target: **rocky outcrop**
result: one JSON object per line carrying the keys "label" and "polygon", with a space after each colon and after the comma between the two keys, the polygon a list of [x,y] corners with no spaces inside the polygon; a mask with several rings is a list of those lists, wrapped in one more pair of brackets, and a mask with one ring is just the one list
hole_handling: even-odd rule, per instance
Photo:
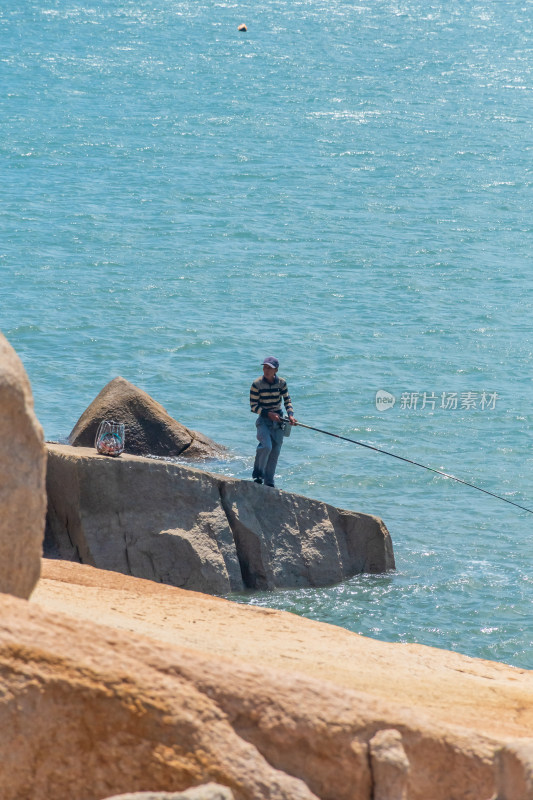
{"label": "rocky outcrop", "polygon": [[227,458],[227,449],[200,433],[189,429],[171,417],[163,406],[157,402],[147,393],[121,377],[117,377],[107,384],[83,413],[69,435],[69,442],[74,446],[93,447],[99,423],[104,419],[110,419],[125,424],[125,452],[144,456],[181,457],[193,459]]}
{"label": "rocky outcrop", "polygon": [[4,337],[0,333],[0,592],[8,593],[25,598],[29,597],[39,577],[46,506],[45,480],[46,454],[42,430],[34,414],[32,392],[26,373],[17,355]]}
{"label": "rocky outcrop", "polygon": [[126,792],[180,790],[211,781],[227,786],[238,800],[371,800],[374,781],[369,748],[379,731],[392,728],[399,731],[409,766],[409,800],[483,800],[493,793],[493,760],[497,741],[454,726],[443,725],[392,700],[388,702],[295,672],[276,670],[261,664],[245,665],[226,656],[215,657],[58,613],[53,615],[34,605],[6,596],[0,597],[0,667],[3,691],[0,695],[0,795],[3,800],[98,799]]}
{"label": "rocky outcrop", "polygon": [[260,589],[329,585],[362,572],[382,572],[395,568],[391,539],[382,521],[375,517],[338,509],[318,501],[169,462],[124,455],[117,459],[98,455],[94,450],[50,444],[47,475],[48,509],[45,548],[58,557],[190,589],[221,594],[248,588]]}

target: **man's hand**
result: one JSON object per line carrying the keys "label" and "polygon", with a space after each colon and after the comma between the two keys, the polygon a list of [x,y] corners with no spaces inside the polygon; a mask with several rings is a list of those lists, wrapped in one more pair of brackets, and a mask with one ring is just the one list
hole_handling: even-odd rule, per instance
{"label": "man's hand", "polygon": [[268,417],[270,420],[278,422],[281,421],[280,415],[275,412],[268,412]]}
{"label": "man's hand", "polygon": [[290,416],[289,419],[290,424],[293,425],[297,425],[298,423],[298,422],[294,416]]}

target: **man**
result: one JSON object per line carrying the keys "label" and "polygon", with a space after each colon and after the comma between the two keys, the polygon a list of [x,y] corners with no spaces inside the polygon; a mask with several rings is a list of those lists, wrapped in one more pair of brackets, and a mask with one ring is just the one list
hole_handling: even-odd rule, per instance
{"label": "man", "polygon": [[254,381],[250,390],[250,401],[251,411],[259,415],[256,423],[258,444],[256,454],[252,478],[256,483],[274,487],[274,477],[277,463],[284,436],[284,427],[281,423],[282,405],[282,399],[291,425],[297,425],[286,383],[283,378],[277,376],[279,362],[277,358],[270,356],[263,360],[263,376]]}

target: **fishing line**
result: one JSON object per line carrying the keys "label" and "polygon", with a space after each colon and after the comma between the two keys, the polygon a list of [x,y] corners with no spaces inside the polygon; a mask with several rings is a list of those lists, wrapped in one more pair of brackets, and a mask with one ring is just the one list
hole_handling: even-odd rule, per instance
{"label": "fishing line", "polygon": [[[358,445],[371,450],[385,454],[410,464],[418,466],[424,469],[463,484],[491,496],[517,507],[528,512],[533,514],[532,510],[506,498],[442,471],[415,461],[368,444],[321,429],[304,424],[298,421],[295,425]],[[288,422],[288,418],[284,421]]]}

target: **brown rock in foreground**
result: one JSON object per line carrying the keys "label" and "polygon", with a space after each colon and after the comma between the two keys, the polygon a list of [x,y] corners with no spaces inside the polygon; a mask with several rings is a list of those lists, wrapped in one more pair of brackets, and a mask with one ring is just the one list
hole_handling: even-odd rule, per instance
{"label": "brown rock in foreground", "polygon": [[126,431],[125,438],[125,452],[142,456],[181,457],[193,459],[223,458],[227,457],[227,449],[200,433],[189,429],[171,417],[163,406],[157,402],[147,393],[121,377],[117,377],[107,384],[83,413],[69,435],[69,442],[74,446],[93,447],[98,426],[104,418],[124,423]]}
{"label": "brown rock in foreground", "polygon": [[0,797],[4,800],[96,800],[128,791],[176,791],[213,780],[232,789],[237,800],[317,800],[301,780],[274,768],[254,745],[234,729],[219,700],[209,697],[209,690],[201,686],[201,678],[218,672],[229,682],[231,673],[217,664],[208,664],[196,654],[174,648],[162,648],[158,643],[60,615],[53,618],[28,603],[5,595],[0,598],[0,667],[2,678],[0,701]]}
{"label": "brown rock in foreground", "polygon": [[382,520],[369,515],[345,511],[312,499],[177,464],[125,454],[116,459],[98,455],[94,450],[50,444],[47,475],[48,511],[45,551],[82,563],[193,590],[222,594],[247,589],[331,585],[362,572],[382,572],[395,568],[391,539]]}
{"label": "brown rock in foreground", "polygon": [[[219,669],[208,685],[209,698],[226,697],[235,713],[233,729],[257,746],[271,765],[305,777],[308,787],[322,800],[369,800],[367,789],[370,780],[373,792],[393,791],[412,800],[487,800],[493,793],[496,767],[500,800],[533,800],[517,791],[528,784],[533,757],[529,736],[533,728],[533,672],[414,644],[392,644],[362,637],[349,631],[276,610],[240,604],[73,563],[44,560],[42,577],[31,600],[54,616],[66,607],[77,620],[98,620],[108,626],[187,653],[201,654]],[[259,677],[256,684],[248,682],[249,670]],[[190,661],[196,687],[200,676]],[[269,680],[274,673],[281,680],[274,686]],[[297,774],[292,762],[303,765]],[[367,772],[358,771],[364,760]],[[358,749],[364,744],[365,759]],[[343,745],[348,740],[356,749]]]}
{"label": "brown rock in foreground", "polygon": [[44,559],[42,567],[42,577],[31,599],[53,614],[66,608],[75,617],[146,636],[166,644],[203,652],[213,659],[231,659],[243,665],[257,666],[300,674],[333,684],[341,690],[356,690],[372,696],[386,704],[398,702],[434,720],[436,724],[456,725],[501,742],[529,737],[533,728],[533,672],[440,649],[414,644],[385,642],[359,635],[348,630],[277,610],[254,605],[245,605],[206,595],[69,562]]}
{"label": "brown rock in foreground", "polygon": [[4,692],[0,696],[0,783],[2,800],[44,800],[54,796],[54,800],[94,800],[130,791],[176,791],[213,780],[231,788],[236,800],[371,800],[373,781],[369,757],[369,743],[381,729],[398,730],[410,765],[408,797],[414,800],[482,800],[490,797],[493,789],[492,763],[497,741],[457,727],[440,724],[393,701],[385,703],[363,692],[344,689],[296,672],[240,663],[227,656],[212,656],[56,613],[54,617],[36,605],[5,596],[0,598],[0,667]]}
{"label": "brown rock in foreground", "polygon": [[28,598],[39,578],[46,507],[45,479],[46,455],[42,430],[35,416],[31,388],[23,366],[15,352],[4,337],[0,333],[0,592],[9,593],[19,597]]}

